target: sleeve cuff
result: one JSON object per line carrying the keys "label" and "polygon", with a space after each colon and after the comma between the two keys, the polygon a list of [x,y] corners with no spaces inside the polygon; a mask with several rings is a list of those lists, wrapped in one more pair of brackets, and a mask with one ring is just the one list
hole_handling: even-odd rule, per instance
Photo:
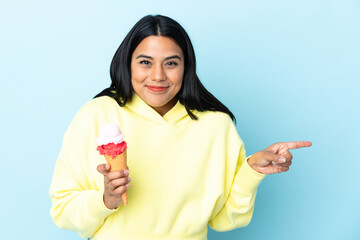
{"label": "sleeve cuff", "polygon": [[117,211],[119,209],[108,209],[105,205],[103,201],[103,193],[99,191],[92,190],[92,197],[89,198],[89,207],[88,209],[91,215],[95,217],[104,218],[105,218],[109,215]]}
{"label": "sleeve cuff", "polygon": [[240,168],[238,173],[237,173],[235,181],[239,183],[242,183],[242,189],[246,191],[252,192],[256,190],[258,186],[264,178],[265,178],[266,174],[263,174],[256,171],[250,167],[247,161],[247,159],[251,157],[252,156],[248,156]]}

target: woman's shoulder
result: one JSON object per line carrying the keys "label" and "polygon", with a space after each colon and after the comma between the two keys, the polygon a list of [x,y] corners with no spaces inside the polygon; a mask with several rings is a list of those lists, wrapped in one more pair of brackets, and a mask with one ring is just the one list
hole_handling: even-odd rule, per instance
{"label": "woman's shoulder", "polygon": [[196,127],[202,131],[209,132],[210,129],[213,138],[220,139],[231,139],[231,142],[236,143],[242,143],[238,133],[235,125],[230,116],[226,113],[218,111],[205,111],[203,112],[196,112],[198,119],[195,124],[199,124]]}
{"label": "woman's shoulder", "polygon": [[74,129],[87,131],[91,128],[92,129],[100,122],[104,122],[109,115],[109,113],[113,112],[116,108],[120,108],[116,101],[110,97],[104,96],[90,100],[86,103],[78,110],[70,124],[69,129],[70,130],[74,131]]}
{"label": "woman's shoulder", "polygon": [[94,113],[96,114],[102,111],[106,111],[115,107],[119,107],[119,106],[116,101],[112,98],[107,96],[102,96],[93,99],[84,104],[80,109],[78,113],[83,114],[81,113],[88,114]]}
{"label": "woman's shoulder", "polygon": [[218,111],[205,111],[201,112],[197,111],[193,112],[198,118],[198,120],[195,120],[194,124],[198,127],[206,129],[212,129],[215,134],[215,132],[222,133],[226,133],[231,129],[235,129],[235,126],[230,116],[226,113]]}
{"label": "woman's shoulder", "polygon": [[229,125],[227,124],[232,124],[232,120],[230,116],[226,113],[218,111],[207,111],[209,110],[201,112],[200,111],[196,111],[193,113],[197,116],[198,116],[199,121],[207,122],[211,122],[215,124],[219,124],[224,125],[224,124]]}
{"label": "woman's shoulder", "polygon": [[100,118],[104,116],[108,115],[108,113],[112,112],[117,109],[115,108],[120,108],[116,101],[110,97],[106,96],[101,96],[103,97],[98,97],[93,99],[82,105],[75,115],[73,119],[73,122],[77,122],[88,123],[95,121]]}

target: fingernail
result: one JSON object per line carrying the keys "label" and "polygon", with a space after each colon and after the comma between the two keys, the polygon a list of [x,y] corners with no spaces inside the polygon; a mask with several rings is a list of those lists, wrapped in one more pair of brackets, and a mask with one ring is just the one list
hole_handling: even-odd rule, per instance
{"label": "fingernail", "polygon": [[285,163],[286,161],[287,160],[283,157],[280,157],[279,160],[280,163]]}
{"label": "fingernail", "polygon": [[131,178],[128,178],[128,182],[132,181],[131,180]]}
{"label": "fingernail", "polygon": [[130,184],[126,184],[125,187],[128,188]]}
{"label": "fingernail", "polygon": [[128,170],[124,170],[124,174],[128,175],[129,173],[129,171]]}

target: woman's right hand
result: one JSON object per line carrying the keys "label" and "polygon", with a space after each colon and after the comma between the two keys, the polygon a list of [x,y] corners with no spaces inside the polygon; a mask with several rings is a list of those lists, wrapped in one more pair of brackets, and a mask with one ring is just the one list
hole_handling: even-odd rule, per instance
{"label": "woman's right hand", "polygon": [[97,166],[97,171],[104,175],[104,191],[103,200],[106,207],[110,209],[114,209],[116,208],[121,204],[122,200],[121,195],[126,192],[129,186],[129,182],[132,180],[128,177],[129,173],[129,170],[122,170],[118,171],[110,172],[110,164],[106,163],[107,164],[101,164]]}

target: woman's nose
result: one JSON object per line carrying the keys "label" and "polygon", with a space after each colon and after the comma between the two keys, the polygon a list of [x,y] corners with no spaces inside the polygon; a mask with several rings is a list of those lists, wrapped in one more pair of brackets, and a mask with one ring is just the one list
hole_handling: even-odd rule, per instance
{"label": "woman's nose", "polygon": [[153,70],[152,68],[151,76],[151,80],[156,81],[160,81],[165,80],[165,74],[163,69],[162,66],[154,66]]}

